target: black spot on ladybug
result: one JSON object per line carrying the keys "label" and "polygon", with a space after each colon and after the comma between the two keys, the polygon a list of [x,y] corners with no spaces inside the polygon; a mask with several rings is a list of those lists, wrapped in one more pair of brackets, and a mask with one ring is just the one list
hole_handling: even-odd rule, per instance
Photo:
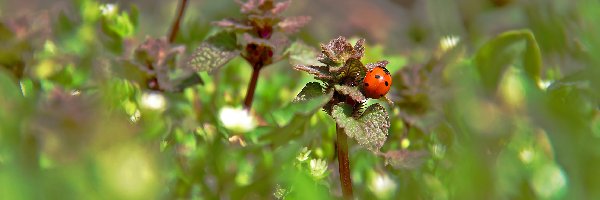
{"label": "black spot on ladybug", "polygon": [[382,67],[383,71],[387,74],[389,75],[391,73],[386,69],[388,68]]}
{"label": "black spot on ladybug", "polygon": [[375,75],[376,80],[377,79],[380,79],[382,77],[379,75]]}
{"label": "black spot on ladybug", "polygon": [[386,80],[385,82],[385,86],[389,86],[389,84]]}
{"label": "black spot on ladybug", "polygon": [[363,83],[365,84],[363,85],[368,87],[370,85],[367,83]]}
{"label": "black spot on ladybug", "polygon": [[381,94],[380,97],[383,97],[385,95]]}

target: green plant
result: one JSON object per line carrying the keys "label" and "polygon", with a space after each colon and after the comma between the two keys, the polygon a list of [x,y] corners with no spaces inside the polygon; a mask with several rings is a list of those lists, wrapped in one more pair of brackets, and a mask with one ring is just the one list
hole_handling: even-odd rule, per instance
{"label": "green plant", "polygon": [[348,155],[348,137],[354,139],[363,147],[377,154],[381,154],[380,149],[383,145],[387,137],[390,124],[388,113],[384,107],[377,103],[372,104],[365,109],[363,107],[367,99],[364,95],[361,86],[366,72],[376,67],[385,67],[389,62],[381,61],[365,65],[360,61],[364,54],[364,39],[360,39],[353,47],[344,37],[339,37],[325,45],[321,45],[322,52],[317,59],[324,65],[297,65],[293,68],[313,74],[316,79],[322,81],[323,85],[316,82],[308,83],[293,101],[299,103],[324,95],[330,96],[329,102],[322,107],[335,121],[337,136],[336,144],[340,178],[344,198],[352,198],[352,183],[350,175],[350,165]]}
{"label": "green plant", "polygon": [[252,67],[252,74],[244,102],[244,107],[249,110],[252,104],[257,83],[260,71],[265,67],[284,58],[286,54],[285,50],[289,43],[288,34],[296,32],[310,20],[310,17],[305,16],[293,17],[284,17],[280,15],[290,5],[291,1],[279,2],[275,2],[272,0],[249,0],[241,5],[241,12],[246,17],[240,20],[226,19],[213,23],[226,30],[209,38],[198,47],[193,54],[189,63],[192,66],[198,71],[205,71],[212,72],[220,68],[230,60],[239,55],[243,57]]}
{"label": "green plant", "polygon": [[[256,87],[252,112],[236,106],[245,100],[246,88],[253,70],[252,63],[268,62],[268,52],[251,58],[245,34],[258,40],[269,35],[268,23],[251,24],[282,10],[291,4],[264,0],[244,1],[243,20],[223,20],[215,23],[224,26],[225,31],[216,31],[210,20],[240,15],[233,1],[162,1],[154,4],[107,4],[94,0],[73,0],[71,6],[61,2],[51,7],[0,0],[0,73],[0,199],[335,199],[352,196],[364,199],[600,199],[600,94],[600,46],[598,18],[600,4],[597,0],[566,1],[506,1],[502,7],[495,1],[437,1],[427,3],[428,15],[416,15],[422,6],[409,6],[402,0],[408,15],[395,15],[377,7],[393,5],[384,1],[366,1],[351,5],[333,1],[297,2],[292,12],[307,13],[318,19],[293,42],[283,43],[281,55],[292,63],[277,62],[272,56],[269,69],[263,66]],[[217,57],[206,61],[226,63],[208,76],[190,67],[188,57],[209,33],[215,33],[202,43],[236,51],[235,58],[220,57],[224,51],[213,51]],[[393,104],[365,97],[363,75],[373,65],[387,67],[394,79],[387,97]],[[310,48],[314,43],[304,43],[341,32],[372,38],[380,44],[368,45],[361,40],[339,38],[322,46],[321,56]],[[271,43],[286,17],[272,28]],[[514,15],[519,17],[503,18],[488,17],[497,15]],[[318,5],[332,5],[337,7],[322,10]],[[524,27],[519,30],[505,30],[504,27]],[[439,39],[439,47],[428,46]],[[357,16],[355,11],[370,13]],[[291,66],[308,73],[293,71]]]}

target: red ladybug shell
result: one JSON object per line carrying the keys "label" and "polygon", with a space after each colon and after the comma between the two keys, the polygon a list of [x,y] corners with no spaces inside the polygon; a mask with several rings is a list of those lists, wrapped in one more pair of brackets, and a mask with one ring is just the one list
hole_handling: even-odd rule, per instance
{"label": "red ladybug shell", "polygon": [[367,73],[363,81],[363,85],[364,91],[366,97],[371,98],[377,99],[387,94],[390,89],[392,82],[392,80],[389,72],[386,68],[382,67],[376,67]]}

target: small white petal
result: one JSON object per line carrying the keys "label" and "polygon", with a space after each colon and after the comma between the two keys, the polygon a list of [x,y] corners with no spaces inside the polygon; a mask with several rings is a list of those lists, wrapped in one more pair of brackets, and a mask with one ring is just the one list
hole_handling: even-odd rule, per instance
{"label": "small white petal", "polygon": [[238,132],[246,132],[252,130],[256,127],[256,123],[254,119],[247,110],[229,107],[225,107],[220,110],[219,117],[224,126],[228,129]]}
{"label": "small white petal", "polygon": [[143,94],[141,99],[142,103],[142,106],[149,109],[156,110],[164,110],[166,105],[166,101],[165,97],[161,94],[157,92],[149,92]]}

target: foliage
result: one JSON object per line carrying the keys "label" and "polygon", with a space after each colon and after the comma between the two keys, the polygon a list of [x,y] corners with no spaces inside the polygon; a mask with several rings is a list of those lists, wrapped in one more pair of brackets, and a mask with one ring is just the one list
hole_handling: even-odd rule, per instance
{"label": "foliage", "polygon": [[363,65],[360,61],[364,54],[365,48],[363,47],[364,39],[359,39],[353,47],[344,37],[339,37],[331,41],[326,45],[321,45],[322,53],[318,56],[318,60],[325,65],[311,65],[307,66],[303,65],[298,65],[294,66],[295,69],[305,71],[315,76],[315,78],[323,81],[326,87],[321,89],[319,84],[311,83],[307,84],[300,94],[295,98],[300,99],[310,98],[316,93],[325,93],[333,91],[333,97],[328,104],[324,106],[324,110],[334,118],[337,124],[345,130],[348,136],[358,141],[360,145],[376,153],[378,153],[387,137],[389,126],[389,119],[387,111],[377,103],[370,106],[365,110],[361,111],[362,106],[366,99],[361,91],[362,81],[367,71],[375,66],[384,66],[388,64],[387,61],[381,61],[375,64],[371,64]]}
{"label": "foliage", "polygon": [[[358,9],[345,2],[333,6],[325,2],[251,0],[239,3],[242,12],[237,12],[234,1],[205,1],[191,4],[176,39],[170,43],[163,35],[171,23],[174,1],[162,1],[156,4],[108,4],[93,0],[74,0],[72,4],[57,2],[40,4],[0,1],[0,188],[0,199],[337,199],[342,197],[336,157],[337,124],[350,136],[348,149],[354,196],[362,199],[600,199],[600,173],[600,78],[600,48],[597,1],[495,1],[425,2],[416,1],[363,2]],[[393,85],[386,97],[392,104],[376,99],[365,98],[360,84],[366,71],[376,66],[386,66],[392,74]],[[252,110],[242,109],[242,103],[254,65],[259,62],[272,67],[262,69]],[[315,42],[339,34],[362,36],[369,40],[338,38],[319,47]],[[309,17],[282,17],[283,10],[312,16],[311,25],[304,27]],[[387,13],[392,9],[400,9],[401,15]]]}
{"label": "foliage", "polygon": [[[195,67],[199,71],[213,71],[223,66],[228,60],[232,59],[237,52],[255,68],[259,69],[283,58],[285,49],[289,43],[286,34],[295,33],[311,19],[307,16],[291,17],[282,17],[280,14],[289,7],[291,1],[279,2],[275,2],[272,0],[250,0],[244,3],[239,2],[241,7],[240,10],[246,17],[240,20],[230,19],[224,19],[220,21],[214,22],[214,25],[224,28],[224,32],[216,35],[202,43],[196,50],[190,61],[190,65]],[[233,33],[237,33],[241,34],[241,40],[237,41]]]}

